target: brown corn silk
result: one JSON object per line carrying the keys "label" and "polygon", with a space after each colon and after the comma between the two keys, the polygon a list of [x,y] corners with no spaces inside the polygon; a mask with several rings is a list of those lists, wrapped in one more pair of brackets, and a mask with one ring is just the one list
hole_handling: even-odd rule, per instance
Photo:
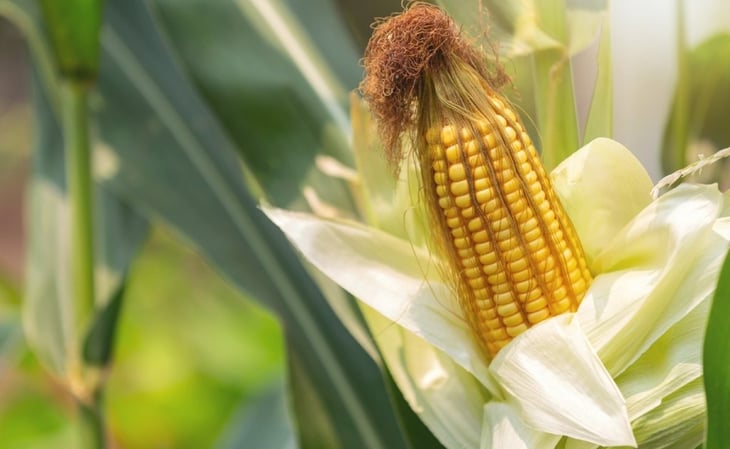
{"label": "brown corn silk", "polygon": [[402,144],[409,141],[415,148],[421,171],[423,191],[435,237],[435,246],[445,261],[445,273],[458,295],[463,312],[478,342],[488,356],[493,356],[512,339],[533,325],[553,316],[576,310],[592,279],[578,238],[553,189],[532,142],[514,109],[497,89],[507,80],[499,67],[487,71],[486,58],[465,40],[452,20],[440,8],[416,2],[403,13],[378,22],[363,59],[367,74],[360,87],[377,121],[388,159],[396,171],[403,156]]}

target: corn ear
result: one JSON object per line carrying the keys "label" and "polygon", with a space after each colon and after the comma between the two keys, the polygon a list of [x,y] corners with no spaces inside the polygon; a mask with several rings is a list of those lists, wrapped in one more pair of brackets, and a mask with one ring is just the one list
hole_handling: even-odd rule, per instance
{"label": "corn ear", "polygon": [[442,245],[451,270],[457,279],[460,300],[477,338],[490,355],[494,355],[512,339],[532,326],[552,316],[576,310],[592,279],[578,238],[554,191],[531,141],[519,119],[507,102],[495,93],[488,97],[489,116],[471,120],[460,128],[451,123],[428,129],[425,137],[427,148],[422,165],[428,200],[437,206],[431,211],[442,233]]}

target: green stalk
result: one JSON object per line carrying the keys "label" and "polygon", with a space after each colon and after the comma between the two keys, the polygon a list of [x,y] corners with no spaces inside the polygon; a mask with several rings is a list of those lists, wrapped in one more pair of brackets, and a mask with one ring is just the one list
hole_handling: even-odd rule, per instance
{"label": "green stalk", "polygon": [[77,329],[84,335],[94,309],[93,246],[93,225],[91,163],[88,135],[87,104],[87,85],[72,81],[64,81],[62,89],[63,99],[62,99],[67,187],[71,213],[71,263],[72,289],[74,300]]}
{"label": "green stalk", "polygon": [[567,44],[568,38],[567,23],[565,14],[566,6],[564,0],[536,1],[542,29],[564,45],[557,48],[539,51],[533,55],[533,69],[538,127],[542,143],[542,156],[546,169],[550,170],[579,148],[578,120],[573,88],[572,70]]}
{"label": "green stalk", "polygon": [[664,174],[668,174],[687,166],[687,158],[686,154],[690,136],[689,127],[690,78],[688,58],[688,53],[686,45],[683,0],[677,0],[676,4],[677,12],[677,39],[676,43],[678,71],[677,86],[675,96],[675,102],[671,114],[671,128],[667,130],[666,139],[669,144],[664,150],[662,157],[662,167]]}
{"label": "green stalk", "polygon": [[[91,162],[88,129],[88,83],[71,79],[62,81],[62,103],[66,169],[67,191],[71,213],[71,280],[74,314],[75,329],[80,346],[89,331],[95,309],[93,235],[94,237]],[[85,402],[86,398],[78,398],[84,448],[101,449],[105,447],[104,427],[102,418],[100,386],[92,385],[93,391],[88,392],[92,397]]]}
{"label": "green stalk", "polygon": [[78,407],[80,415],[81,433],[81,442],[83,448],[94,449],[104,449],[106,446],[106,441],[101,390],[95,396],[92,404],[78,403]]}

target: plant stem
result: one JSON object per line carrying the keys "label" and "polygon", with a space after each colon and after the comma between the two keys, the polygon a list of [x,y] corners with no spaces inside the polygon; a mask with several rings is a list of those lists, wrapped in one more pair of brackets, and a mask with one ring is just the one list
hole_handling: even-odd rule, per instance
{"label": "plant stem", "polygon": [[82,447],[88,449],[104,449],[106,446],[106,440],[103,411],[103,400],[101,391],[94,395],[93,404],[88,404],[78,401],[78,407],[80,416]]}
{"label": "plant stem", "polygon": [[85,336],[94,308],[93,212],[92,197],[91,163],[88,133],[87,106],[87,96],[88,86],[71,80],[63,81],[62,94],[63,121],[64,131],[67,188],[71,214],[71,274],[76,328],[81,337]]}
{"label": "plant stem", "polygon": [[[67,190],[71,214],[71,280],[75,328],[79,348],[83,348],[83,343],[89,331],[95,308],[94,279],[93,222],[93,194],[91,166],[91,156],[88,131],[88,95],[89,85],[82,81],[67,79],[62,82],[62,102]],[[87,385],[92,391],[92,398],[78,401],[83,447],[90,449],[102,449],[106,447],[102,408],[102,385]]]}
{"label": "plant stem", "polygon": [[677,63],[677,85],[671,119],[671,128],[667,130],[665,141],[670,143],[664,150],[662,157],[662,167],[664,174],[668,174],[687,166],[687,149],[690,138],[689,125],[690,81],[688,54],[686,43],[686,33],[684,19],[684,4],[682,0],[677,0],[676,4],[677,24],[676,41]]}

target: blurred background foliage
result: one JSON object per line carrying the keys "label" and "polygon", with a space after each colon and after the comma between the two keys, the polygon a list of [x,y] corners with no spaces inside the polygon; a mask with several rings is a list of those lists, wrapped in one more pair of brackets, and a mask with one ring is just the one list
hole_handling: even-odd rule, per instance
{"label": "blurred background foliage", "polygon": [[[316,199],[347,214],[357,214],[348,184],[323,173],[315,162],[323,154],[352,167],[348,96],[363,75],[358,62],[369,36],[372,19],[401,9],[401,0],[309,0],[107,0],[105,8],[99,81],[90,98],[98,195],[111,205],[102,228],[134,223],[138,232],[101,237],[107,251],[96,270],[110,276],[101,301],[104,305],[117,284],[125,286],[121,316],[113,343],[114,357],[106,387],[106,407],[110,447],[147,448],[440,447],[393,388],[351,300],[308,271],[256,209],[256,198],[293,209],[307,209],[313,202],[303,194],[306,186],[319,195]],[[47,194],[63,191],[58,82],[34,0],[0,0],[0,43],[0,448],[67,448],[76,445],[75,400],[68,391],[66,365],[78,348],[58,347],[70,325],[52,312],[64,304],[51,253],[63,260],[63,198]],[[728,106],[714,93],[728,88],[727,71],[712,59],[716,52],[728,53],[723,37],[689,49],[677,72],[707,73],[707,78],[678,78],[677,89],[651,93],[666,98],[667,108],[654,111],[661,125],[657,130],[614,128],[614,104],[648,101],[618,97],[622,88],[610,75],[625,72],[619,58],[613,71],[605,1],[488,2],[491,15],[473,14],[479,1],[439,0],[469,32],[483,36],[485,20],[490,22],[490,42],[497,42],[515,85],[507,92],[526,114],[529,128],[539,136],[552,166],[592,136],[617,134],[630,143],[632,134],[660,136],[667,122],[664,142],[631,149],[658,160],[662,146],[666,171],[692,158],[699,141],[710,152],[728,144],[721,119]],[[33,338],[23,338],[20,314],[23,301],[28,329]],[[49,211],[60,214],[43,225],[37,227],[38,216]],[[32,285],[53,285],[42,295],[22,283],[27,277]],[[25,185],[34,186],[23,200]],[[300,431],[296,442],[292,425]]]}
{"label": "blurred background foliage", "polygon": [[[161,226],[155,230],[135,263],[117,336],[115,364],[106,390],[111,439],[123,448],[192,448],[211,447],[238,426],[239,409],[283,376],[283,345],[281,331],[274,318],[220,279],[200,257],[174,239],[168,230]],[[73,401],[60,384],[46,373],[22,341],[16,325],[10,340],[6,339],[0,393],[0,448],[74,448]],[[6,305],[1,315],[6,319],[16,313]]]}

